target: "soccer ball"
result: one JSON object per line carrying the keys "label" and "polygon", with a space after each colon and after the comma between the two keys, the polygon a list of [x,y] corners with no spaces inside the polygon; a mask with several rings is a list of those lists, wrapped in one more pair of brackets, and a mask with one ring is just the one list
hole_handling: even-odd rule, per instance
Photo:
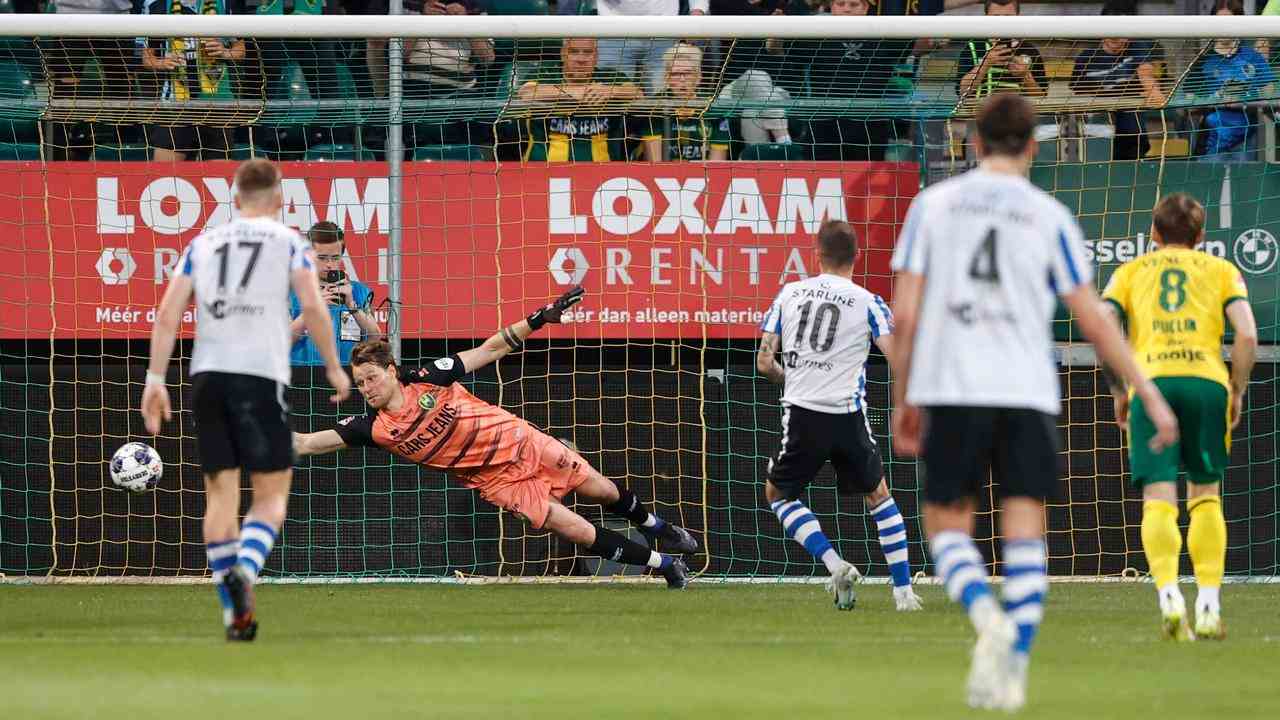
{"label": "soccer ball", "polygon": [[157,452],[147,444],[136,442],[130,442],[119,448],[114,454],[109,467],[111,477],[116,486],[138,493],[153,489],[158,484],[163,472],[163,464]]}

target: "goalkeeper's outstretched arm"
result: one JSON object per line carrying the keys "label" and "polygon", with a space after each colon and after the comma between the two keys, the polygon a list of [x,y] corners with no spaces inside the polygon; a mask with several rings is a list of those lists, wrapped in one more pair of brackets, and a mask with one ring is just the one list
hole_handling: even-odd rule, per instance
{"label": "goalkeeper's outstretched arm", "polygon": [[581,301],[584,291],[581,286],[577,286],[551,303],[537,309],[525,319],[502,328],[478,347],[458,353],[458,357],[462,362],[466,372],[473,372],[492,363],[513,352],[523,348],[524,340],[547,323],[561,323],[564,311]]}

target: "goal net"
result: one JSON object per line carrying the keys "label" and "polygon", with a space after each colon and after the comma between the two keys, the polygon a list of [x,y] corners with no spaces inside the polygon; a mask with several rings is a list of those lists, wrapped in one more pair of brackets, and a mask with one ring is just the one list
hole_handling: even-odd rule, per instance
{"label": "goal net", "polygon": [[[1264,345],[1224,483],[1230,577],[1275,578],[1278,568],[1275,345],[1280,281],[1280,171],[1276,171],[1274,20],[1213,18],[1017,18],[998,24],[979,18],[549,18],[541,1],[494,0],[486,17],[233,17],[215,1],[157,9],[151,17],[12,16],[1,23],[0,80],[0,415],[0,573],[23,576],[201,576],[206,570],[200,527],[203,505],[187,374],[192,320],[208,308],[190,308],[170,376],[176,415],[158,438],[147,438],[138,413],[153,309],[182,249],[198,232],[234,217],[231,181],[238,160],[264,156],[284,163],[284,222],[302,231],[340,227],[344,251],[334,266],[357,288],[353,300],[412,366],[468,347],[579,282],[588,294],[568,325],[542,330],[524,351],[466,379],[467,388],[573,445],[599,470],[695,533],[705,548],[690,565],[710,577],[805,578],[823,573],[783,532],[762,498],[767,463],[779,449],[779,391],[754,370],[760,320],[781,284],[817,273],[811,238],[824,218],[851,221],[864,247],[854,279],[891,302],[890,255],[906,209],[919,190],[972,167],[972,117],[982,97],[1004,89],[1027,93],[1042,111],[1032,180],[1079,214],[1101,284],[1118,264],[1149,250],[1150,207],[1165,192],[1189,191],[1209,210],[1205,251],[1231,260],[1245,273]],[[299,461],[288,516],[266,576],[291,579],[590,576],[617,571],[495,509],[447,477],[370,449]],[[1128,485],[1123,441],[1091,352],[1062,310],[1054,324],[1063,396],[1060,492],[1046,511],[1051,574],[1094,578],[1146,571],[1139,538],[1140,494]],[[912,571],[931,571],[922,538],[920,467],[891,453],[887,366],[875,350],[864,378],[869,421],[886,460],[886,477],[907,521]],[[828,468],[806,499],[841,553],[873,577],[888,576],[875,526],[856,497],[838,496]],[[304,341],[296,346],[290,402],[295,430],[321,430],[364,410],[357,397],[335,408]],[[159,489],[138,496],[112,487],[105,460],[127,440],[153,442],[167,466]],[[999,562],[998,523],[987,491],[977,533],[989,561]],[[340,337],[355,341],[370,332],[353,313],[334,311]],[[596,506],[574,504],[588,519],[621,529]]]}

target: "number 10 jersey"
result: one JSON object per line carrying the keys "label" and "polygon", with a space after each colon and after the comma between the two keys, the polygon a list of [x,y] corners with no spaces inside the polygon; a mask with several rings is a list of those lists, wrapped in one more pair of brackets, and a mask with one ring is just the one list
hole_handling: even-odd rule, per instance
{"label": "number 10 jersey", "polygon": [[871,341],[892,332],[892,313],[882,299],[846,278],[823,274],[804,280],[787,284],[781,290],[763,319],[761,331],[779,335],[781,348],[778,360],[786,372],[782,403],[824,413],[851,413],[865,409],[866,365]]}
{"label": "number 10 jersey", "polygon": [[1092,269],[1085,254],[1080,226],[1066,207],[1021,176],[991,172],[980,168],[930,187],[915,198],[909,210],[891,264],[896,272],[922,275],[924,283],[910,371],[907,400],[917,406],[967,406],[1032,409],[1055,415],[1060,411],[1060,394],[1053,351],[1052,322],[1058,297],[1092,281]]}
{"label": "number 10 jersey", "polygon": [[196,236],[178,260],[177,272],[192,279],[198,313],[190,373],[222,372],[264,377],[288,386],[290,379],[289,354],[291,346],[289,294],[293,269],[314,269],[309,244],[292,229],[270,218],[240,218]]}

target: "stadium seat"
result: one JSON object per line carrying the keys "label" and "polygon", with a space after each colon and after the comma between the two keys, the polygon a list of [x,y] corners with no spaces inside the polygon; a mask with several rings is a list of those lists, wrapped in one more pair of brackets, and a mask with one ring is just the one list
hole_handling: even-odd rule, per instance
{"label": "stadium seat", "polygon": [[1158,137],[1150,137],[1150,148],[1145,157],[1152,159],[1157,159],[1161,157],[1189,157],[1191,153],[1191,144],[1187,138],[1175,137],[1166,138]]}
{"label": "stadium seat", "polygon": [[151,159],[152,149],[149,145],[141,144],[123,144],[119,145],[109,144],[100,144],[95,146],[92,155],[93,160],[101,162],[113,162],[146,161]]}
{"label": "stadium seat", "polygon": [[488,148],[472,145],[435,145],[419,147],[414,151],[413,160],[418,161],[462,161],[485,162],[494,160],[492,153]]}
{"label": "stadium seat", "polygon": [[767,144],[749,144],[744,147],[739,157],[740,160],[755,161],[802,161],[811,159],[805,146],[798,143],[779,144],[775,143]]}
{"label": "stadium seat", "polygon": [[[16,102],[34,100],[37,95],[29,74],[19,63],[7,60],[0,60],[0,103],[6,104]],[[39,138],[36,119],[21,119],[23,115],[38,112],[32,109],[26,111],[18,110],[8,119],[0,119],[0,142],[18,143],[35,141]]]}
{"label": "stadium seat", "polygon": [[887,145],[885,151],[885,160],[891,162],[914,162],[917,158],[917,154],[914,145],[908,140],[899,139],[890,141]]}
{"label": "stadium seat", "polygon": [[364,149],[359,149],[352,145],[317,145],[309,148],[304,155],[304,161],[374,161],[375,157],[372,152]]}
{"label": "stadium seat", "polygon": [[250,159],[256,156],[261,156],[263,153],[256,152],[253,145],[245,143],[236,143],[229,150],[229,159],[242,161]]}
{"label": "stadium seat", "polygon": [[549,7],[546,0],[490,0],[488,11],[489,15],[544,15],[549,14]]}
{"label": "stadium seat", "polygon": [[35,143],[18,143],[0,142],[0,161],[40,160],[40,145]]}

